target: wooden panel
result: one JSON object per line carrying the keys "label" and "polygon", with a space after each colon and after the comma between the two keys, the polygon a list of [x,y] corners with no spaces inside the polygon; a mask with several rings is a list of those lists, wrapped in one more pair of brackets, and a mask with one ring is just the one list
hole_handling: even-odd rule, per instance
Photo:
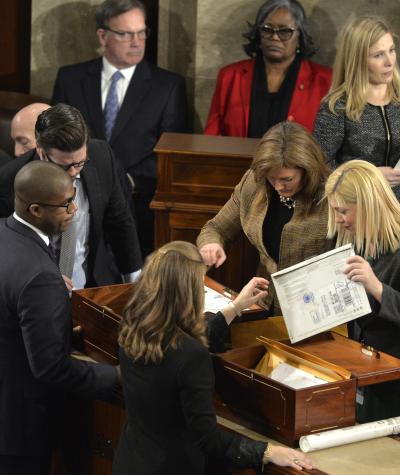
{"label": "wooden panel", "polygon": [[[234,188],[248,169],[259,139],[205,136],[193,134],[164,133],[156,146],[158,157],[158,181],[157,190],[151,206],[155,211],[155,247],[157,248],[170,241],[180,239],[195,243],[198,234],[206,222],[214,217],[229,198]],[[212,269],[208,272],[211,277],[237,291],[256,273],[259,258],[257,252],[250,244],[245,235],[241,234],[225,248],[229,259],[218,269]]]}
{"label": "wooden panel", "polygon": [[14,91],[29,92],[30,70],[30,43],[31,21],[31,0],[14,0],[12,1],[2,2],[2,8],[0,18],[0,48],[1,52],[0,61],[0,89]]}

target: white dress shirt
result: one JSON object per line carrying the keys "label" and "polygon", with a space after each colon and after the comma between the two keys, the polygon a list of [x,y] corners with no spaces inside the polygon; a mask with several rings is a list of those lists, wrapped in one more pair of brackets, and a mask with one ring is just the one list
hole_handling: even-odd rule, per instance
{"label": "white dress shirt", "polygon": [[[104,109],[108,92],[111,84],[111,80],[113,75],[118,69],[114,66],[103,56],[103,65],[101,77],[101,89],[102,109]],[[119,107],[120,107],[125,97],[126,92],[136,68],[136,65],[127,68],[119,70],[123,77],[118,81],[116,85],[118,100]]]}

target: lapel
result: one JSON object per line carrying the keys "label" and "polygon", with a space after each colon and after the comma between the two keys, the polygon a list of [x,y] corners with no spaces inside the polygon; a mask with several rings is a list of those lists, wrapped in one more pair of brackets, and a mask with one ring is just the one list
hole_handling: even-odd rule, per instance
{"label": "lapel", "polygon": [[103,122],[103,116],[101,100],[101,82],[102,62],[102,58],[99,58],[88,65],[86,76],[82,80],[83,93],[87,106],[88,114],[89,114],[94,136],[103,139],[105,138]]}
{"label": "lapel", "polygon": [[240,72],[240,93],[242,104],[242,109],[244,113],[243,121],[245,125],[245,136],[247,136],[248,126],[249,126],[250,108],[250,103],[252,83],[254,73],[255,59],[244,62]]}
{"label": "lapel", "polygon": [[[93,162],[89,162],[83,169],[80,174],[80,175],[89,203],[90,225],[89,242],[93,236],[93,232],[96,227],[95,224],[101,222],[101,212],[100,208],[101,198],[101,188],[97,169],[93,164]],[[89,155],[90,157],[90,150]]]}
{"label": "lapel", "polygon": [[53,257],[50,250],[46,244],[40,236],[34,231],[30,228],[24,224],[15,219],[13,215],[12,215],[7,218],[6,223],[7,226],[14,231],[22,235],[31,240],[42,248],[49,256],[53,262]]}
{"label": "lapel", "polygon": [[[123,102],[119,111],[110,142],[111,146],[131,117],[136,114],[144,97],[148,95],[151,87],[151,82],[152,76],[150,66],[144,59],[137,66],[130,82]],[[138,117],[137,120],[139,122]]]}

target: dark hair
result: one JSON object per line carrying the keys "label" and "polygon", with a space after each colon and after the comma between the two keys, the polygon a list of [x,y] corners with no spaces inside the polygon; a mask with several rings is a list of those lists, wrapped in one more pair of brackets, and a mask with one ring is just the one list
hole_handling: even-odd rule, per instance
{"label": "dark hair", "polygon": [[109,20],[114,17],[125,13],[133,9],[137,9],[141,10],[146,20],[146,9],[144,5],[141,1],[137,0],[106,0],[96,8],[95,19],[96,17],[96,29],[109,27]]}
{"label": "dark hair", "polygon": [[292,14],[296,22],[300,32],[300,54],[304,57],[308,58],[316,53],[316,49],[314,45],[313,40],[309,32],[308,24],[304,9],[298,0],[267,0],[258,10],[254,24],[249,23],[249,30],[242,35],[250,42],[242,46],[249,57],[255,57],[259,49],[260,41],[260,34],[259,29],[269,14],[279,9],[286,9]]}
{"label": "dark hair", "polygon": [[51,148],[66,152],[72,152],[81,148],[86,145],[89,139],[89,133],[88,128],[79,110],[71,106],[60,103],[44,111],[39,115],[35,125],[35,134],[37,145],[47,152]]}

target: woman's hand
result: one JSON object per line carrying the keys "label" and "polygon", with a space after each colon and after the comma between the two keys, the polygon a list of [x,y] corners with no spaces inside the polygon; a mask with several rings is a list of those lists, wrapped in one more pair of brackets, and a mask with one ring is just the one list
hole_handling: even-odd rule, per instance
{"label": "woman's hand", "polygon": [[346,260],[347,266],[344,270],[344,272],[348,279],[354,282],[361,282],[364,286],[367,292],[373,296],[378,302],[381,302],[383,289],[383,285],[376,276],[372,269],[370,265],[365,259],[360,256],[352,256]]}
{"label": "woman's hand", "polygon": [[224,263],[226,259],[226,255],[223,248],[219,244],[215,243],[211,243],[204,246],[200,249],[200,251],[203,261],[208,267],[213,265],[217,268]]}
{"label": "woman's hand", "polygon": [[259,277],[254,277],[243,287],[239,294],[234,301],[234,305],[238,312],[240,312],[245,309],[264,298],[268,295],[267,288],[268,290],[269,281],[263,278]]}
{"label": "woman's hand", "polygon": [[400,185],[400,169],[398,169],[390,167],[378,167],[378,168],[387,180],[390,186],[393,187],[399,185]]}
{"label": "woman's hand", "polygon": [[304,469],[311,470],[316,468],[311,459],[307,456],[301,452],[294,449],[278,446],[271,446],[271,455],[269,461],[279,466],[290,467],[300,470]]}

